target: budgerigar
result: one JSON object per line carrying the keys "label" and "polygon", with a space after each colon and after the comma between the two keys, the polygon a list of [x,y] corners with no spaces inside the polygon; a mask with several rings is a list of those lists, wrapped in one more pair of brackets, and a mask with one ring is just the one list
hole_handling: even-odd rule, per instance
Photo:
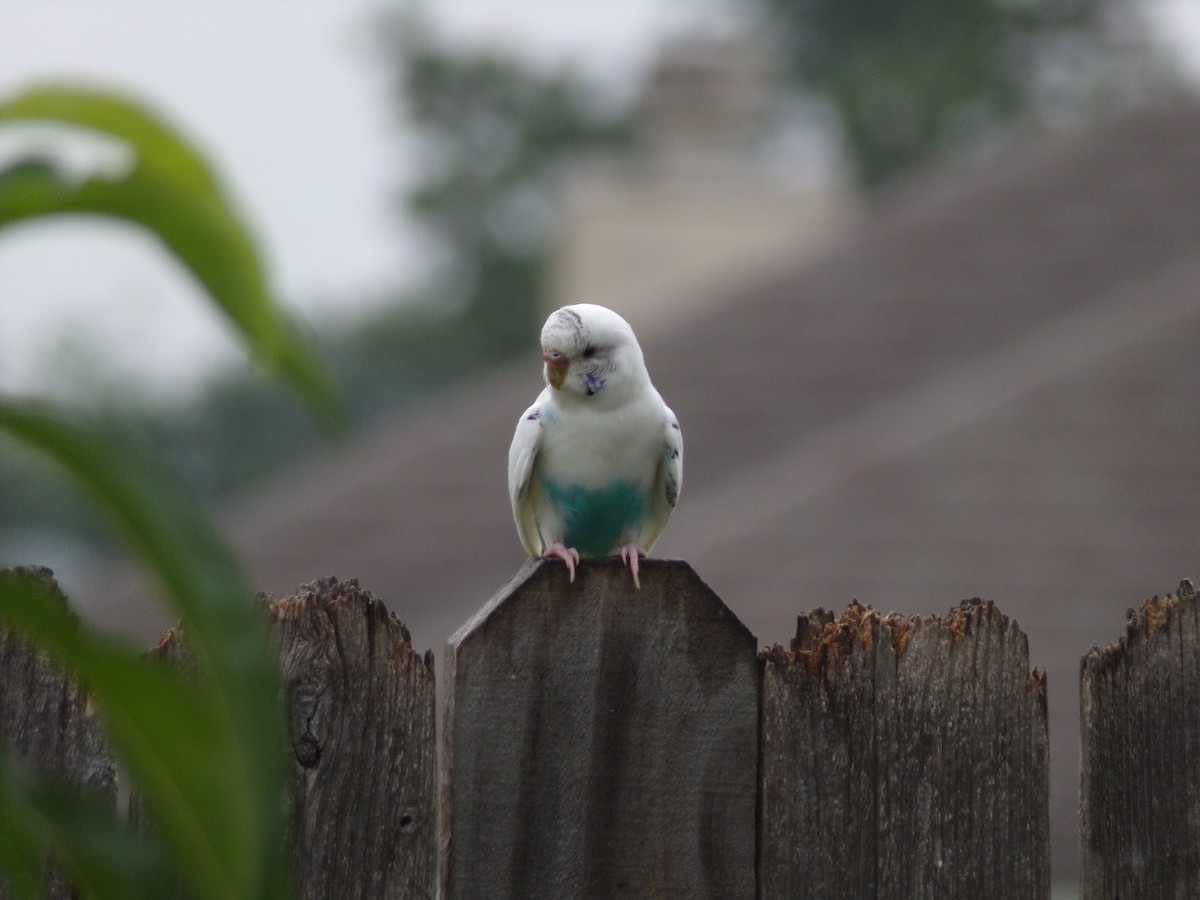
{"label": "budgerigar", "polygon": [[640,347],[629,324],[615,312],[594,304],[575,304],[558,309],[548,319],[541,333],[546,388],[520,418],[509,452],[508,485],[514,517],[522,543],[531,555],[563,559],[573,582],[579,558],[619,555],[630,568],[635,586],[639,586],[639,561],[658,539],[677,502],[682,482],[682,439],[678,421],[650,381]]}

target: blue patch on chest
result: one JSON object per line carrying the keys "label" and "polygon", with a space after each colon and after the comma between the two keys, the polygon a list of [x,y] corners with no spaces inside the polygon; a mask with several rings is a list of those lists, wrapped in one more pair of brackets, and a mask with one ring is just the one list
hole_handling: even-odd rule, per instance
{"label": "blue patch on chest", "polygon": [[540,486],[546,501],[558,511],[564,523],[563,542],[569,547],[574,547],[584,556],[604,556],[616,551],[622,532],[637,530],[645,519],[647,502],[645,491],[627,483],[617,483],[605,488],[591,489],[576,485],[563,485],[543,479]]}

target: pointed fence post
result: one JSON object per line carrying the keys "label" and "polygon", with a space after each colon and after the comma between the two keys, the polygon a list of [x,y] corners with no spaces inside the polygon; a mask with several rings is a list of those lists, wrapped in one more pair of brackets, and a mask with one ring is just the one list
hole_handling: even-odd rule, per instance
{"label": "pointed fence post", "polygon": [[1093,648],[1081,662],[1081,899],[1123,898],[1200,898],[1200,597],[1186,579],[1175,594],[1153,599],[1129,612],[1125,637],[1108,649]]}
{"label": "pointed fence post", "polygon": [[758,681],[755,639],[685,562],[646,560],[637,591],[620,560],[585,560],[573,585],[559,561],[531,562],[447,643],[443,768],[444,898],[538,898],[634,896],[752,898],[754,894]]}
{"label": "pointed fence post", "polygon": [[1050,897],[1047,728],[1044,675],[1030,669],[1025,635],[990,603],[966,602],[947,617],[906,618],[881,615],[854,602],[839,619],[821,609],[802,617],[790,651],[777,646],[763,654],[760,897],[835,900],[876,897],[1046,898]]}

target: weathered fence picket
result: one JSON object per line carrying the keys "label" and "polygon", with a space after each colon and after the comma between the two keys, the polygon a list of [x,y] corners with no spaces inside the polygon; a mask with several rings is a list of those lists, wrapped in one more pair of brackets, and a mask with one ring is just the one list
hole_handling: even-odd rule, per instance
{"label": "weathered fence picket", "polygon": [[[20,759],[44,772],[81,786],[114,805],[116,801],[116,773],[114,761],[104,745],[99,729],[91,713],[88,696],[76,681],[63,676],[45,655],[37,652],[26,643],[0,629],[0,745]],[[69,882],[61,871],[52,870],[48,875],[45,893],[47,900],[65,900],[73,896]],[[30,568],[3,573],[8,577],[35,578],[51,587],[57,601],[67,604],[48,568]],[[0,898],[7,898],[8,893],[0,878]]]}
{"label": "weathered fence picket", "polygon": [[970,897],[975,900],[1048,897],[1050,891],[1048,757],[1044,676],[1030,670],[1025,635],[990,603],[965,603],[946,617],[907,618],[882,615],[854,603],[838,618],[820,609],[801,617],[790,651],[777,646],[763,654],[760,895],[765,898]]}
{"label": "weathered fence picket", "polygon": [[407,628],[354,580],[342,582],[327,578],[303,587],[295,596],[270,604],[270,616],[278,636],[288,701],[294,763],[291,865],[297,897],[314,900],[342,897],[385,898],[434,897],[437,876],[436,749],[433,657],[415,652]]}
{"label": "weathered fence picket", "polygon": [[[406,627],[353,579],[343,583],[328,577],[300,588],[296,595],[269,603],[269,616],[278,639],[290,721],[293,761],[291,847],[294,889],[297,900],[329,900],[333,898],[433,898],[437,890],[437,850],[435,695],[432,657],[415,653]],[[84,694],[71,682],[62,678],[48,659],[0,632],[0,741],[8,740],[16,751],[44,769],[107,791],[115,803],[113,765],[104,752]],[[187,653],[173,629],[154,650],[179,665],[186,665]],[[65,880],[57,875],[48,897],[73,897]],[[137,817],[142,811],[135,791],[130,812]]]}
{"label": "weathered fence picket", "polygon": [[[990,603],[966,602],[945,617],[882,616],[854,602],[839,618],[819,609],[800,617],[794,642],[756,654],[756,640],[684,562],[647,560],[638,591],[619,561],[586,561],[572,585],[558,562],[531,562],[452,638],[447,649],[441,782],[435,769],[433,660],[414,652],[405,627],[357,583],[323,579],[270,606],[284,671],[295,764],[292,855],[298,897],[431,898],[444,898],[572,896],[806,897],[825,898],[968,896],[973,899],[1050,896],[1045,681],[1029,664],[1025,636]],[[1200,596],[1184,581],[1178,595],[1148,602],[1132,614],[1119,646],[1089,652],[1082,662],[1082,896],[1087,900],[1200,897]],[[82,691],[23,643],[0,633],[0,742],[35,764],[115,799],[114,770]],[[65,878],[52,873],[47,897],[71,897]]]}
{"label": "weathered fence picket", "polygon": [[447,846],[443,896],[538,898],[636,896],[754,898],[758,691],[755,639],[684,562],[647,560],[636,591],[620,560],[586,561],[572,585],[561,563],[532,562],[449,641],[447,650],[443,820]]}
{"label": "weathered fence picket", "polygon": [[1146,900],[1200,898],[1200,599],[1189,581],[1182,582],[1176,595],[1151,599],[1129,614],[1124,638],[1107,649],[1094,648],[1083,658],[1081,678],[1082,755],[1081,760],[1081,900]]}

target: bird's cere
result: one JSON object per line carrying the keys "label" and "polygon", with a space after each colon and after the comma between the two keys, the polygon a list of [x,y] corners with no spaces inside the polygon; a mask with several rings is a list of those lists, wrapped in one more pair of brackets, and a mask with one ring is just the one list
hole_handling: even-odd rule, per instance
{"label": "bird's cere", "polygon": [[638,342],[629,324],[615,312],[597,305],[579,304],[560,308],[549,317],[540,335],[546,388],[519,420],[509,454],[509,488],[514,517],[522,543],[532,555],[563,559],[573,580],[579,557],[617,555],[627,562],[637,585],[639,561],[659,537],[677,501],[682,478],[682,441],[677,420],[651,383]]}

